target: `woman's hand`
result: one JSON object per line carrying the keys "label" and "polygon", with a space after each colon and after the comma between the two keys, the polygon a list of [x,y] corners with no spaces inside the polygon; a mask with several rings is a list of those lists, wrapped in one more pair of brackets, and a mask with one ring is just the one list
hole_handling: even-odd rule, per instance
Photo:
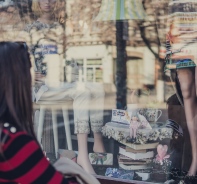
{"label": "woman's hand", "polygon": [[44,82],[45,78],[45,75],[44,75],[39,72],[35,72],[35,81],[40,82]]}
{"label": "woman's hand", "polygon": [[81,167],[73,161],[69,159],[64,157],[60,157],[60,159],[59,159],[55,162],[53,166],[54,166],[56,170],[60,172],[66,176],[75,176],[77,180],[80,184],[100,184],[100,183],[94,176],[89,174]]}

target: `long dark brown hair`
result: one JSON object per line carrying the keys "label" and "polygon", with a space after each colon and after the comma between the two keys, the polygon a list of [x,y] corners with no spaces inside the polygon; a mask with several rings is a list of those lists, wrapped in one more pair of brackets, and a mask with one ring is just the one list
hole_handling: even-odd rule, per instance
{"label": "long dark brown hair", "polygon": [[31,65],[30,58],[26,44],[22,43],[14,42],[0,42],[0,122],[8,122],[13,125],[19,127],[34,137],[35,137],[33,128],[32,115],[32,106],[31,85],[31,76],[30,71]]}

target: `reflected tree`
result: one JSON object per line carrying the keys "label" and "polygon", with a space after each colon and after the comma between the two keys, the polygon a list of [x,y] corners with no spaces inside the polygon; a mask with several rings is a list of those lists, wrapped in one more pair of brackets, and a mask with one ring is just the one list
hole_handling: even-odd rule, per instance
{"label": "reflected tree", "polygon": [[[140,31],[141,37],[144,43],[153,54],[159,63],[160,67],[158,78],[159,79],[163,80],[163,67],[164,62],[162,56],[161,58],[160,51],[161,47],[165,47],[165,36],[167,23],[168,5],[169,0],[165,0],[161,1],[157,0],[143,0],[144,7],[147,13],[148,17],[149,18],[145,21],[141,21],[137,23],[138,27]],[[154,50],[153,47],[157,47],[157,50]]]}
{"label": "reflected tree", "polygon": [[164,98],[164,89],[165,91],[164,83],[165,77],[164,68],[165,64],[164,60],[164,56],[161,56],[161,51],[165,46],[165,42],[166,30],[167,22],[168,6],[169,0],[161,0],[163,1],[155,0],[143,0],[143,4],[146,12],[147,12],[148,18],[146,21],[137,22],[137,25],[140,32],[141,37],[143,41],[143,42],[156,58],[156,84],[157,90],[156,88],[157,94],[157,100],[162,103],[165,99]]}
{"label": "reflected tree", "polygon": [[19,11],[19,14],[22,20],[26,22],[26,23],[33,19],[33,14],[31,6],[32,6],[32,0],[13,0],[13,1],[15,5],[15,7],[16,5]]}

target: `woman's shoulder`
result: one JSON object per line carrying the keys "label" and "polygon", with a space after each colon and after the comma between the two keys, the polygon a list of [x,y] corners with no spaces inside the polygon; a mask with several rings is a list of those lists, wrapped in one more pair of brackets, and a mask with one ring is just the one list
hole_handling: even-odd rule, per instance
{"label": "woman's shoulder", "polygon": [[29,32],[30,32],[31,29],[36,26],[36,20],[35,22],[26,24],[24,30],[24,31]]}
{"label": "woman's shoulder", "polygon": [[8,134],[14,134],[20,131],[21,131],[21,129],[15,125],[11,124],[13,123],[4,122],[2,127],[2,131]]}
{"label": "woman's shoulder", "polygon": [[55,22],[51,24],[42,23],[41,21],[37,20],[32,23],[27,24],[24,29],[24,31],[29,32],[34,29],[37,31],[45,29],[54,28],[58,27],[59,26],[61,25],[57,22]]}
{"label": "woman's shoulder", "polygon": [[3,151],[5,151],[9,149],[14,149],[14,151],[18,151],[19,150],[24,146],[30,144],[36,146],[37,148],[36,144],[32,143],[34,142],[36,143],[34,138],[25,131],[21,129],[21,128],[14,125],[10,123],[6,122],[1,126],[0,130],[1,146],[2,144]]}
{"label": "woman's shoulder", "polygon": [[0,130],[1,134],[1,141],[4,143],[9,140],[9,141],[13,141],[11,140],[21,137],[25,138],[29,137],[31,140],[32,138],[27,132],[23,130],[19,127],[10,123],[6,122],[5,122],[0,129],[1,131]]}
{"label": "woman's shoulder", "polygon": [[34,29],[38,30],[43,29],[44,26],[43,25],[40,21],[34,21],[34,22],[26,24],[25,29],[24,27],[24,31],[29,32],[33,29]]}

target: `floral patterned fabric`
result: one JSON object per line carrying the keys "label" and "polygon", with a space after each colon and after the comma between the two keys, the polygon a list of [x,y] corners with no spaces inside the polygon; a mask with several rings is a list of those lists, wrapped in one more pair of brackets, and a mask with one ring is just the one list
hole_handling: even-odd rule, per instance
{"label": "floral patterned fabric", "polygon": [[[157,142],[158,140],[162,140],[166,138],[172,139],[173,129],[171,128],[165,127],[165,124],[167,123],[154,123],[156,124],[152,125],[152,129],[138,129],[137,131],[136,138],[136,142],[134,143],[143,144],[144,144],[148,142]],[[124,125],[116,123],[110,122],[109,121],[102,129],[102,131],[103,135],[109,138],[112,138],[120,142],[126,141],[126,139],[129,135],[129,125]]]}

